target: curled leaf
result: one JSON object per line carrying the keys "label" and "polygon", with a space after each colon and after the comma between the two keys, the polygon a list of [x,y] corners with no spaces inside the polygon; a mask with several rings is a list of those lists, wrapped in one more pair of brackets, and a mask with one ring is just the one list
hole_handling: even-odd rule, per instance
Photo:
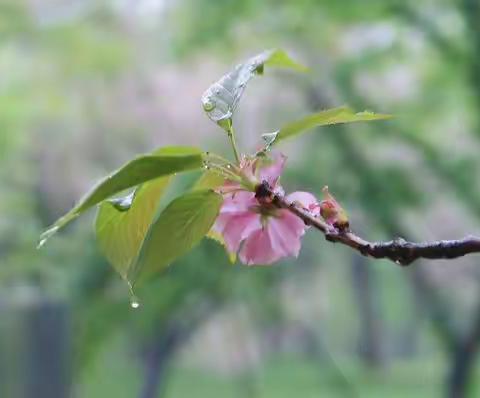
{"label": "curled leaf", "polygon": [[290,58],[285,51],[277,49],[265,51],[251,58],[244,63],[238,65],[231,71],[225,75],[206,90],[202,96],[202,105],[209,118],[227,131],[230,129],[234,112],[245,89],[247,84],[253,76],[263,74],[265,66],[269,66],[293,69],[299,71],[306,71],[307,69]]}

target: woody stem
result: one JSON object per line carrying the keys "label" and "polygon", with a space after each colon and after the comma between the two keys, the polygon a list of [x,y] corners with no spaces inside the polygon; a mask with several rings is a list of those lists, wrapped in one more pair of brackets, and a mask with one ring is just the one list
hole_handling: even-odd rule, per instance
{"label": "woody stem", "polygon": [[407,241],[399,237],[387,242],[371,242],[364,239],[357,235],[349,229],[340,229],[330,225],[320,218],[314,217],[311,213],[294,203],[289,203],[283,196],[276,194],[266,182],[259,184],[256,188],[256,198],[267,198],[274,205],[280,208],[287,209],[303,220],[305,224],[315,228],[324,234],[326,240],[343,244],[357,251],[364,256],[371,257],[378,259],[388,259],[399,265],[407,266],[419,258],[430,259],[453,259],[473,253],[480,253],[480,237],[470,236],[457,240],[443,240],[437,241],[416,243]]}

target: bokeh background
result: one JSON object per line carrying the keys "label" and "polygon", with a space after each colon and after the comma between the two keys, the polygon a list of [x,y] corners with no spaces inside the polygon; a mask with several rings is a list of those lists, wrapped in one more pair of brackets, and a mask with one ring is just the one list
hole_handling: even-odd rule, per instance
{"label": "bokeh background", "polygon": [[94,182],[135,155],[162,145],[187,144],[229,153],[224,134],[203,113],[199,97],[208,86],[237,63],[267,48],[281,47],[312,69],[308,75],[272,70],[250,83],[235,120],[242,150],[251,152],[258,146],[260,134],[276,130],[284,123],[313,111],[347,103],[359,110],[395,113],[394,121],[323,128],[280,147],[290,158],[282,183],[287,190],[310,190],[320,197],[326,184],[348,210],[355,230],[371,239],[389,239],[397,235],[414,240],[455,238],[480,232],[480,2],[476,0],[330,0],[0,0],[0,396],[12,398],[114,397],[118,398],[189,397],[480,397],[477,353],[480,336],[480,260],[477,255],[454,261],[418,262],[408,268],[362,258],[346,248],[326,242],[320,234],[310,230],[299,258],[270,267],[250,268],[229,264],[221,248],[209,240],[170,267],[162,276],[139,292],[141,308],[131,310],[126,286],[98,252],[92,228],[93,213],[78,220],[38,252],[35,248],[39,233],[73,205]]}

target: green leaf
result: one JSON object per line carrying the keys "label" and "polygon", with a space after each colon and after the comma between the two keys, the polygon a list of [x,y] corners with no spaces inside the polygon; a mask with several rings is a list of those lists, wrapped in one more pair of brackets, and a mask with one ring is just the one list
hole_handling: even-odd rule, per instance
{"label": "green leaf", "polygon": [[272,144],[275,144],[283,140],[297,135],[304,132],[306,130],[321,126],[355,122],[391,119],[394,116],[386,114],[376,114],[369,111],[365,111],[356,113],[348,106],[341,107],[330,109],[309,115],[296,121],[289,123],[278,131]]}
{"label": "green leaf", "polygon": [[[192,190],[213,189],[220,187],[226,181],[223,177],[218,174],[211,171],[205,171],[201,176],[196,182],[192,188]],[[236,261],[236,252],[230,253],[227,248],[224,240],[222,235],[212,230],[210,230],[206,235],[207,238],[214,240],[225,248],[225,250],[229,259],[232,264]]]}
{"label": "green leaf", "polygon": [[128,272],[138,255],[142,244],[154,217],[160,201],[171,180],[171,176],[165,176],[145,183],[140,186],[131,194],[123,198],[101,202],[96,220],[96,230],[97,240],[101,250],[107,259],[123,278],[127,278]]}
{"label": "green leaf", "polygon": [[222,196],[211,190],[200,190],[187,193],[177,198],[170,203],[151,226],[141,249],[137,262],[128,274],[128,279],[132,285],[149,278],[154,274],[163,270],[179,257],[187,253],[202,240],[211,228],[218,214],[223,200]]}
{"label": "green leaf", "polygon": [[268,53],[265,55],[266,59],[264,65],[272,67],[288,68],[300,72],[307,72],[310,70],[306,67],[298,63],[291,58],[289,56],[284,50],[279,49],[276,49],[265,52]]}
{"label": "green leaf", "polygon": [[214,230],[210,230],[207,234],[206,237],[215,241],[219,244],[222,245],[231,264],[235,264],[237,257],[237,253],[235,252],[230,252],[227,247],[224,239],[222,235]]}
{"label": "green leaf", "polygon": [[202,101],[203,107],[210,119],[227,131],[230,129],[234,112],[245,89],[247,84],[254,75],[263,73],[265,66],[288,68],[302,72],[308,69],[292,60],[283,50],[274,49],[265,51],[237,66],[206,90],[202,97]]}
{"label": "green leaf", "polygon": [[215,189],[221,186],[225,182],[225,178],[218,174],[210,170],[204,172],[198,179],[193,186],[192,189],[193,190]]}
{"label": "green leaf", "polygon": [[62,217],[55,222],[51,227],[40,236],[39,248],[43,245],[47,239],[68,223],[93,206],[114,195],[145,182],[159,177],[173,174],[184,171],[198,169],[203,166],[203,154],[199,149],[191,147],[165,147],[157,150],[150,154],[138,157],[127,163],[115,172],[98,183],[75,207]]}

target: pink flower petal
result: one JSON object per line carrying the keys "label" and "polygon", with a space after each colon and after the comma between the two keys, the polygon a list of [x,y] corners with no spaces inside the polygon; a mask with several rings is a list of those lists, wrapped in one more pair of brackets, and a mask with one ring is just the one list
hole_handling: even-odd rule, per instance
{"label": "pink flower petal", "polygon": [[212,229],[222,235],[225,227],[232,217],[251,214],[251,207],[258,204],[254,192],[240,191],[230,194],[224,195],[224,200],[218,216]]}
{"label": "pink flower petal", "polygon": [[320,207],[317,200],[314,195],[308,192],[297,191],[290,194],[285,198],[291,203],[297,202],[304,208],[312,213],[316,218],[320,213]]}
{"label": "pink flower petal", "polygon": [[250,212],[230,217],[223,230],[223,235],[228,251],[235,254],[238,250],[242,241],[250,235],[254,231],[262,228],[260,220],[260,215],[255,213]]}
{"label": "pink flower petal", "polygon": [[261,182],[265,180],[273,187],[276,185],[280,176],[283,171],[287,157],[279,152],[274,152],[272,155],[272,163],[260,168],[258,171],[258,177]]}
{"label": "pink flower petal", "polygon": [[240,260],[247,265],[267,265],[279,260],[280,258],[288,256],[298,256],[301,246],[301,237],[305,231],[305,225],[302,220],[287,210],[282,210],[279,216],[269,218],[265,227],[250,234],[245,240],[245,242],[239,253]]}
{"label": "pink flower petal", "polygon": [[230,214],[226,213],[227,214],[222,214],[220,213],[217,217],[213,226],[212,225],[212,230],[220,234],[223,234],[223,231],[226,225],[231,218],[232,217]]}
{"label": "pink flower petal", "polygon": [[[224,202],[212,230],[223,236],[227,250],[232,253],[239,251],[240,260],[247,265],[260,264],[270,264],[285,256],[298,256],[301,246],[301,238],[307,228],[302,220],[286,209],[278,209],[272,214],[267,207],[264,216],[259,215],[258,208],[266,204],[258,201],[255,197],[255,193],[247,191],[227,192],[242,188],[235,182],[227,181],[219,191],[223,189]],[[251,178],[253,183],[266,181],[277,194],[285,195],[283,189],[278,183],[287,157],[280,153],[273,153],[271,162],[266,163],[264,158],[251,158],[243,157],[241,164],[243,175]],[[307,192],[296,192],[287,196],[287,201],[296,202],[316,216],[319,212],[319,205],[315,197]],[[262,227],[262,217],[264,218]]]}
{"label": "pink flower petal", "polygon": [[241,262],[247,265],[268,265],[278,260],[282,255],[274,250],[272,246],[268,228],[262,228],[262,229],[254,231],[245,241],[239,253],[239,257]]}
{"label": "pink flower petal", "polygon": [[273,248],[284,256],[298,256],[301,246],[301,237],[305,232],[306,226],[301,219],[289,211],[284,209],[281,212],[279,217],[271,217],[268,221],[268,227],[270,230],[270,234]]}
{"label": "pink flower petal", "polygon": [[239,191],[234,193],[226,195],[219,214],[230,213],[239,213],[247,211],[254,205],[259,204],[255,198],[255,193],[247,191]]}

